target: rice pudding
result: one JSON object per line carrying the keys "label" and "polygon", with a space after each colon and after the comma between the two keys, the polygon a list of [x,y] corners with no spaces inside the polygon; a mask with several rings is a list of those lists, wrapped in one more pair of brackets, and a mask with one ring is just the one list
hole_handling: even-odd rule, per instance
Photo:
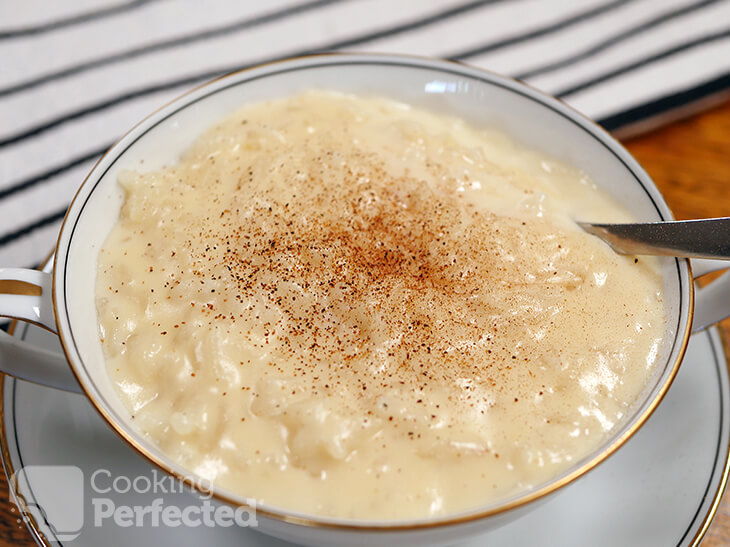
{"label": "rice pudding", "polygon": [[176,165],[152,172],[123,172],[118,179],[126,195],[119,220],[100,251],[96,292],[100,334],[110,375],[139,429],[180,465],[223,487],[272,506],[321,515],[367,519],[421,518],[458,512],[496,501],[547,481],[593,451],[624,421],[652,372],[665,320],[661,279],[651,259],[621,256],[576,226],[573,219],[609,222],[634,220],[580,172],[520,146],[496,132],[472,128],[462,121],[380,98],[313,90],[294,97],[246,106],[201,135]]}

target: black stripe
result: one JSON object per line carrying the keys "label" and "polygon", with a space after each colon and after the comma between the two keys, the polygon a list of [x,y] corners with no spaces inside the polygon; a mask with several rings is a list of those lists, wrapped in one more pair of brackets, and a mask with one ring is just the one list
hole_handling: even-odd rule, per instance
{"label": "black stripe", "polygon": [[682,106],[688,105],[724,91],[730,90],[730,71],[721,76],[696,87],[682,91],[601,119],[597,122],[608,130],[613,131],[621,127],[657,116]]}
{"label": "black stripe", "polygon": [[99,157],[112,146],[110,144],[93,151],[74,158],[59,166],[54,167],[44,172],[25,179],[16,183],[12,183],[5,188],[0,189],[0,199],[4,199],[18,192],[34,186],[39,183],[61,174],[84,163],[95,159]]}
{"label": "black stripe", "polygon": [[707,6],[718,2],[718,0],[704,0],[704,1],[662,14],[652,19],[621,32],[613,35],[597,44],[586,49],[576,54],[564,58],[558,61],[547,64],[516,75],[515,78],[524,80],[557,70],[586,59],[625,40],[630,38],[642,31],[648,30],[672,20]]}
{"label": "black stripe", "polygon": [[7,245],[13,241],[31,233],[34,231],[47,226],[62,219],[66,212],[67,206],[62,209],[42,218],[34,223],[25,226],[15,231],[0,236],[0,246]]}
{"label": "black stripe", "polygon": [[132,59],[147,54],[222,36],[300,14],[321,7],[347,0],[315,0],[306,3],[290,6],[220,27],[210,29],[197,33],[157,42],[68,67],[57,71],[48,73],[5,88],[0,88],[0,97],[5,96],[42,85],[52,81],[64,78],[117,62]]}
{"label": "black stripe", "polygon": [[96,10],[72,16],[33,26],[0,31],[0,40],[4,40],[14,38],[33,35],[51,31],[102,18],[140,7],[145,4],[149,3],[154,0],[133,0],[126,3],[110,6]]}
{"label": "black stripe", "polygon": [[158,92],[185,85],[190,86],[221,75],[220,71],[212,71],[190,77],[180,79],[172,83],[164,83],[129,92],[69,113],[15,134],[9,136],[0,140],[0,148],[36,136],[65,123],[134,99]]}
{"label": "black stripe", "polygon": [[258,65],[291,57],[320,53],[370,42],[441,22],[448,18],[463,14],[483,6],[502,2],[507,0],[476,0],[416,20],[346,39],[339,40],[317,47],[289,52],[283,55],[255,60],[245,64],[227,67],[187,76],[174,80],[134,90],[68,113],[8,136],[0,140],[0,148],[40,134],[65,123],[125,102],[136,98],[186,85],[192,85],[228,73]]}
{"label": "black stripe", "polygon": [[615,0],[606,4],[584,11],[572,16],[528,32],[518,34],[502,39],[490,42],[448,55],[447,58],[455,60],[462,60],[526,41],[558,31],[578,23],[585,21],[634,1],[635,0]]}
{"label": "black stripe", "polygon": [[725,30],[697,38],[677,45],[660,52],[623,66],[617,69],[612,70],[554,93],[555,96],[563,98],[584,90],[611,79],[681,52],[688,50],[710,43],[730,37],[730,30]]}

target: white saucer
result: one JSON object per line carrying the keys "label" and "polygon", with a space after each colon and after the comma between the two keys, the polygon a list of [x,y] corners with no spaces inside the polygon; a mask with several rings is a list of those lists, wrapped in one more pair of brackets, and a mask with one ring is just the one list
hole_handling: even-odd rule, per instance
{"label": "white saucer", "polygon": [[[698,545],[723,495],[730,435],[730,389],[726,359],[717,328],[692,337],[681,369],[665,399],[644,427],[608,461],[522,518],[465,544],[471,547],[528,545],[583,546],[640,546]],[[74,465],[82,469],[86,483],[96,470],[107,469],[112,476],[138,477],[159,472],[115,435],[84,397],[42,387],[7,377],[2,388],[2,439],[5,471],[8,476],[28,465]],[[163,545],[270,546],[287,544],[247,529],[215,527],[119,527],[108,519],[102,527],[94,527],[91,501],[85,497],[83,526],[77,538],[58,543],[69,546],[133,545],[137,547]],[[57,510],[59,505],[74,503],[62,480],[41,480],[32,475],[12,488],[30,505]],[[14,334],[44,347],[61,349],[56,337],[38,327],[19,324]],[[60,539],[43,521],[42,512],[27,524],[41,545]],[[108,494],[117,505],[148,506],[159,494]],[[184,507],[191,504],[190,493],[165,494],[164,503]]]}

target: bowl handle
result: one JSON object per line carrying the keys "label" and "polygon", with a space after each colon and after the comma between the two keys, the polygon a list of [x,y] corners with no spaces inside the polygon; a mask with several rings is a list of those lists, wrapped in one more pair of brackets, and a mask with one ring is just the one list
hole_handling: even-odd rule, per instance
{"label": "bowl handle", "polygon": [[[692,328],[692,332],[698,332],[730,316],[730,270],[707,285],[696,289],[695,296],[695,308]],[[693,273],[696,278],[711,272],[730,268],[730,261],[714,260],[692,260]]]}
{"label": "bowl handle", "polygon": [[[15,268],[0,268],[0,316],[26,321],[42,327],[57,334],[52,301],[52,275],[41,271]],[[62,354],[33,345],[0,331],[0,371],[22,379],[68,391],[81,392],[80,387],[66,359]]]}

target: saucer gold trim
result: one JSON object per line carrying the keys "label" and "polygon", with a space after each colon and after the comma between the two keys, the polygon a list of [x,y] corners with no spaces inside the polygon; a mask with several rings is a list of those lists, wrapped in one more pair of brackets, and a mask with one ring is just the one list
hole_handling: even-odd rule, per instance
{"label": "saucer gold trim", "polygon": [[[16,474],[9,452],[9,445],[6,435],[5,422],[4,391],[6,374],[0,372],[0,449],[2,456],[2,462],[6,477],[7,486],[10,496],[10,502],[14,504],[19,509],[18,505],[14,499],[22,495],[13,489],[9,479]],[[31,513],[22,517],[34,540],[45,547],[51,547],[50,542],[41,531],[35,518]],[[8,332],[12,337],[17,326],[18,320],[13,320],[8,328]]]}
{"label": "saucer gold trim", "polygon": [[[727,452],[722,477],[713,498],[713,502],[700,527],[690,543],[690,547],[699,547],[710,527],[720,507],[727,485],[730,474],[730,439]],[[725,321],[725,326],[721,323],[715,327],[718,331],[725,358],[726,366],[730,374],[730,341],[728,338],[728,332],[730,329],[730,321]]]}

